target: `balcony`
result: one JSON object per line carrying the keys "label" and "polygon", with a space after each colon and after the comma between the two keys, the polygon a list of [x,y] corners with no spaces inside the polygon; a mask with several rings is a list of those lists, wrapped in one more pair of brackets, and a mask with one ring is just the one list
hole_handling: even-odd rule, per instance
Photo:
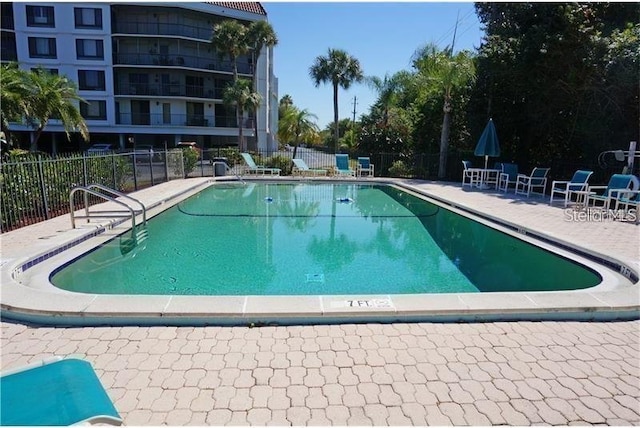
{"label": "balcony", "polygon": [[115,92],[115,96],[155,96],[178,97],[188,97],[206,99],[210,100],[213,99],[222,100],[224,88],[220,87],[207,87],[192,85],[178,84],[174,83],[172,84],[122,84],[116,85]]}
{"label": "balcony", "polygon": [[212,26],[194,26],[172,23],[163,23],[138,20],[124,20],[120,14],[117,20],[112,21],[113,29],[113,34],[133,34],[167,36],[177,36],[203,40],[209,40],[212,35]]}
{"label": "balcony", "polygon": [[[157,126],[162,127],[182,127],[186,126],[211,128],[215,127],[222,128],[236,128],[236,120],[235,116],[207,116],[195,114],[174,114],[166,115],[162,113],[120,113],[116,118],[116,124],[121,125]],[[250,129],[253,123],[252,119],[245,119],[244,124],[246,129]]]}
{"label": "balcony", "polygon": [[[141,65],[171,67],[183,67],[226,72],[232,73],[233,69],[231,61],[227,60],[220,60],[216,57],[212,56],[208,58],[206,57],[191,55],[164,55],[145,53],[119,53],[113,55],[113,61],[114,65]],[[248,75],[253,74],[253,67],[247,63],[238,63],[238,73]]]}

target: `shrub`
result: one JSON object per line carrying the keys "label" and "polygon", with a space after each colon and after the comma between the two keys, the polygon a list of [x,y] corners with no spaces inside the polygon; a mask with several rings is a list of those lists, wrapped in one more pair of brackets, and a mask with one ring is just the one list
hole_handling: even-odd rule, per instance
{"label": "shrub", "polygon": [[389,168],[389,172],[390,176],[395,177],[407,177],[411,176],[411,170],[402,160],[398,160],[393,162],[391,167]]}
{"label": "shrub", "polygon": [[291,159],[289,157],[280,155],[275,155],[265,159],[265,166],[272,168],[278,168],[283,171],[288,171],[291,163]]}

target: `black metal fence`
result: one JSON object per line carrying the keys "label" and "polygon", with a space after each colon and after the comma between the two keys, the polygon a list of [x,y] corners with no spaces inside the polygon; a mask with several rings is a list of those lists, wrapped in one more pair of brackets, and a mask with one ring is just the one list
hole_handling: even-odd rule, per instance
{"label": "black metal fence", "polygon": [[[29,155],[0,163],[0,189],[1,221],[0,232],[5,232],[68,213],[70,208],[69,199],[70,191],[77,186],[84,186],[95,183],[104,185],[126,193],[180,178],[215,176],[214,162],[224,162],[239,173],[245,165],[237,148],[212,148],[200,152],[197,159],[184,156],[183,151],[178,149],[148,153],[127,152],[88,156],[81,154],[47,157],[40,155]],[[367,154],[375,166],[375,176],[400,177],[437,180],[439,157],[438,153],[410,155],[386,153]],[[569,161],[559,161],[546,166],[551,167],[549,183],[555,179],[569,179],[576,169],[590,169],[595,172],[590,181],[593,184],[606,184],[611,174],[620,172],[623,165],[620,161],[602,165],[595,161],[589,164]],[[281,169],[284,176],[291,173],[293,149],[267,152],[251,152],[256,164]],[[335,153],[301,147],[296,150],[296,157],[303,159],[310,168],[331,168],[335,166]],[[462,174],[462,160],[472,160],[478,167],[485,162],[471,153],[453,152],[448,157],[446,181],[459,182]],[[528,174],[535,165],[523,165],[520,172]],[[352,168],[355,168],[357,155],[351,155]],[[77,200],[75,206],[82,209],[84,201]],[[94,198],[88,202],[92,204],[104,201]]]}

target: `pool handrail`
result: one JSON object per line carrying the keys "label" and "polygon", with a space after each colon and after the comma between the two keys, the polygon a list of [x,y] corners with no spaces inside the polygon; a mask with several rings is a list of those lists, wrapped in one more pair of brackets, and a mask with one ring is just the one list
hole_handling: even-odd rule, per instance
{"label": "pool handrail", "polygon": [[[92,215],[89,210],[88,195],[90,194],[125,207],[129,211],[132,221],[132,229],[135,229],[136,223],[135,217],[141,212],[143,216],[143,225],[146,225],[146,208],[142,202],[130,196],[111,188],[96,183],[85,186],[77,186],[72,189],[69,196],[70,206],[70,213],[72,228],[75,228],[75,219],[86,218],[88,222],[90,218],[125,218],[130,215],[119,215],[122,211],[101,211],[103,215],[98,214],[97,210]],[[75,214],[74,201],[74,194],[78,191],[83,191],[85,202],[85,216],[79,216]],[[135,210],[129,205],[115,198],[100,192],[99,191],[111,193],[112,195],[133,201],[141,206],[141,210]],[[93,190],[98,188],[100,191]]]}

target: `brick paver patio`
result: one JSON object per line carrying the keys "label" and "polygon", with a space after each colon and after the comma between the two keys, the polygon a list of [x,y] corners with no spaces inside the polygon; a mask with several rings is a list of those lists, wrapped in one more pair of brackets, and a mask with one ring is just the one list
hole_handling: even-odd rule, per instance
{"label": "brick paver patio", "polygon": [[[608,322],[503,322],[459,324],[417,323],[250,327],[45,327],[2,321],[2,369],[19,366],[54,355],[79,357],[91,361],[126,425],[528,425],[537,424],[584,425],[589,424],[640,425],[640,321]],[[489,193],[460,191],[458,186],[419,184],[439,194],[491,214],[498,214],[593,249],[624,260],[638,261],[638,226],[629,224],[573,224],[562,220],[562,210],[531,200],[520,201]],[[7,242],[19,242],[14,234]]]}

